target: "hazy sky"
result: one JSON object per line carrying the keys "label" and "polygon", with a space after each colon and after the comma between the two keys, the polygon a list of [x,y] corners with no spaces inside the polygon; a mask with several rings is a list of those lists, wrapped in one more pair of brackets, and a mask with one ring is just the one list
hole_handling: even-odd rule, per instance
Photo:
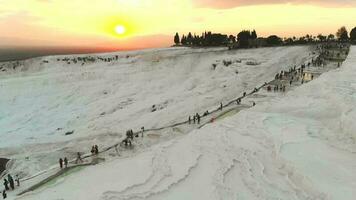
{"label": "hazy sky", "polygon": [[[96,46],[104,48],[137,48],[167,46],[172,43],[172,37],[175,32],[183,33],[190,31],[200,34],[204,30],[235,34],[244,29],[256,29],[258,34],[264,36],[275,34],[282,36],[303,35],[310,33],[315,35],[319,33],[335,33],[337,28],[344,25],[349,29],[356,26],[356,0],[0,0],[0,46]],[[119,34],[114,30],[121,25],[125,30],[125,34]]]}

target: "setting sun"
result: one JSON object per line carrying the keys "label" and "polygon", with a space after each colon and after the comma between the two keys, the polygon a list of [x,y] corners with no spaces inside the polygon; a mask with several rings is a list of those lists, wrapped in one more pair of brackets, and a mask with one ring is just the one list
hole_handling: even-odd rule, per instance
{"label": "setting sun", "polygon": [[125,27],[121,25],[119,25],[115,27],[115,32],[120,35],[124,34],[126,31]]}

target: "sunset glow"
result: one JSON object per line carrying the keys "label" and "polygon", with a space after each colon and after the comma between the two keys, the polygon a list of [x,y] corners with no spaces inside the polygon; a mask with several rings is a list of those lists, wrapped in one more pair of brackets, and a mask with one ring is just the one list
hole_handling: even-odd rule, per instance
{"label": "sunset glow", "polygon": [[[276,34],[282,37],[289,36],[300,36],[308,33],[315,35],[319,33],[326,34],[335,33],[336,29],[343,25],[350,29],[355,26],[356,12],[356,5],[342,1],[333,0],[325,1],[318,0],[310,1],[248,1],[240,0],[236,1],[228,0],[217,1],[207,0],[102,0],[94,0],[89,2],[85,0],[66,1],[60,0],[0,0],[0,45],[20,46],[47,45],[105,46],[111,48],[140,48],[166,46],[172,45],[172,36],[175,32],[186,33],[190,31],[199,34],[206,30],[231,34],[236,34],[243,29],[256,29],[259,36],[266,36],[272,34]],[[159,37],[159,42],[155,39]]]}
{"label": "sunset glow", "polygon": [[116,33],[120,35],[124,34],[126,30],[124,26],[120,25],[116,26],[115,29]]}

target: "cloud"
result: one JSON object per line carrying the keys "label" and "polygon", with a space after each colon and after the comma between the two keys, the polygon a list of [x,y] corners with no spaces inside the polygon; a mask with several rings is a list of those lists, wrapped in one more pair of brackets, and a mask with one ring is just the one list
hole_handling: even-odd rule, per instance
{"label": "cloud", "polygon": [[194,5],[198,7],[203,7],[221,9],[225,9],[244,6],[255,5],[259,5],[280,4],[301,4],[306,5],[304,4],[311,5],[324,6],[328,7],[332,6],[341,7],[355,7],[356,5],[356,1],[354,0],[192,0]]}

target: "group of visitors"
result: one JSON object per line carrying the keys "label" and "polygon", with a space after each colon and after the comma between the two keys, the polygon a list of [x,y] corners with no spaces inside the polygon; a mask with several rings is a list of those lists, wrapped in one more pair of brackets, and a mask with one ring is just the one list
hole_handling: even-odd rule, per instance
{"label": "group of visitors", "polygon": [[[201,117],[197,112],[194,116],[193,114],[193,124],[198,123],[196,124],[200,124]],[[192,118],[191,120],[191,116],[189,116],[188,119],[188,123],[191,124]],[[207,110],[205,113],[205,116],[209,114],[209,113]]]}
{"label": "group of visitors", "polygon": [[19,187],[20,185],[20,180],[18,175],[15,176],[15,180],[11,175],[12,174],[8,174],[7,176],[7,180],[5,177],[4,180],[4,184],[3,182],[4,188],[4,190],[2,192],[3,199],[6,199],[7,197],[7,191],[11,190],[9,189],[14,190],[15,188],[15,183],[16,181],[16,186]]}
{"label": "group of visitors", "polygon": [[59,159],[59,163],[60,169],[62,169],[64,168],[62,167],[67,168],[68,164],[68,160],[67,157],[64,157],[64,159],[60,158]]}
{"label": "group of visitors", "polygon": [[98,155],[99,154],[98,145],[93,145],[90,152],[91,152],[92,155]]}

